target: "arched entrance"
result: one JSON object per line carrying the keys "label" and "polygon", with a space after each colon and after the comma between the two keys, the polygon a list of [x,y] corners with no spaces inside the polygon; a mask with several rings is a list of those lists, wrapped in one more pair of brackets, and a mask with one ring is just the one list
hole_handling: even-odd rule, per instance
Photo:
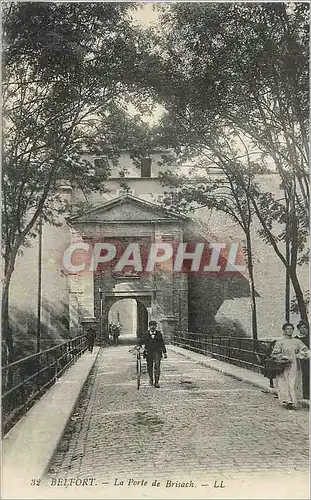
{"label": "arched entrance", "polygon": [[137,338],[147,331],[148,327],[148,312],[146,307],[143,302],[138,299],[131,298],[117,299],[111,306],[108,312],[108,323],[120,323],[121,327],[120,344],[134,344],[137,342]]}

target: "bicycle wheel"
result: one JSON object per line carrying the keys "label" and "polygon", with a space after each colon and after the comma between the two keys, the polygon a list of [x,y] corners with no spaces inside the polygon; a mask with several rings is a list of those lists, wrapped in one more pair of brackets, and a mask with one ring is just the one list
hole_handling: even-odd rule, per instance
{"label": "bicycle wheel", "polygon": [[141,361],[140,356],[138,359],[137,357],[136,366],[137,383],[137,389],[138,391],[140,387],[141,371]]}

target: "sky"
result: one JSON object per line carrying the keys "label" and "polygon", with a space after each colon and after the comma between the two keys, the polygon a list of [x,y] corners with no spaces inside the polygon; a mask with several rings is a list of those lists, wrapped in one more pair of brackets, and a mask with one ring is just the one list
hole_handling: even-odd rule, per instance
{"label": "sky", "polygon": [[144,25],[148,25],[158,19],[158,14],[153,8],[153,1],[151,4],[145,2],[141,4],[141,8],[137,9],[133,15],[133,18],[137,20],[140,24]]}

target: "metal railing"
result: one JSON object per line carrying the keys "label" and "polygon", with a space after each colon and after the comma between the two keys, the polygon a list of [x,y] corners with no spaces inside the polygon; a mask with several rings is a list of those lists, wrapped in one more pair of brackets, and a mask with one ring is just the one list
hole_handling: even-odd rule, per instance
{"label": "metal railing", "polygon": [[186,349],[206,355],[211,355],[217,359],[246,368],[256,372],[261,372],[263,367],[263,361],[271,352],[273,341],[254,340],[250,338],[222,337],[218,336],[210,336],[207,334],[199,334],[186,332],[173,335],[172,344]]}
{"label": "metal railing", "polygon": [[21,359],[7,365],[2,368],[2,434],[4,435],[35,402],[48,388],[52,386],[68,367],[76,361],[86,349],[86,336],[82,335],[53,347]]}

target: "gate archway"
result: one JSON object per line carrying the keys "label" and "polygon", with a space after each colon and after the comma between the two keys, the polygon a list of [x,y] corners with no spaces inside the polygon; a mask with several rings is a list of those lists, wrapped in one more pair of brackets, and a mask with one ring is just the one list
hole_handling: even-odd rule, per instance
{"label": "gate archway", "polygon": [[107,313],[107,330],[110,323],[121,323],[121,330],[120,343],[131,344],[136,343],[138,338],[148,329],[148,311],[146,306],[143,301],[133,297],[128,297],[124,298],[116,298],[110,301]]}

